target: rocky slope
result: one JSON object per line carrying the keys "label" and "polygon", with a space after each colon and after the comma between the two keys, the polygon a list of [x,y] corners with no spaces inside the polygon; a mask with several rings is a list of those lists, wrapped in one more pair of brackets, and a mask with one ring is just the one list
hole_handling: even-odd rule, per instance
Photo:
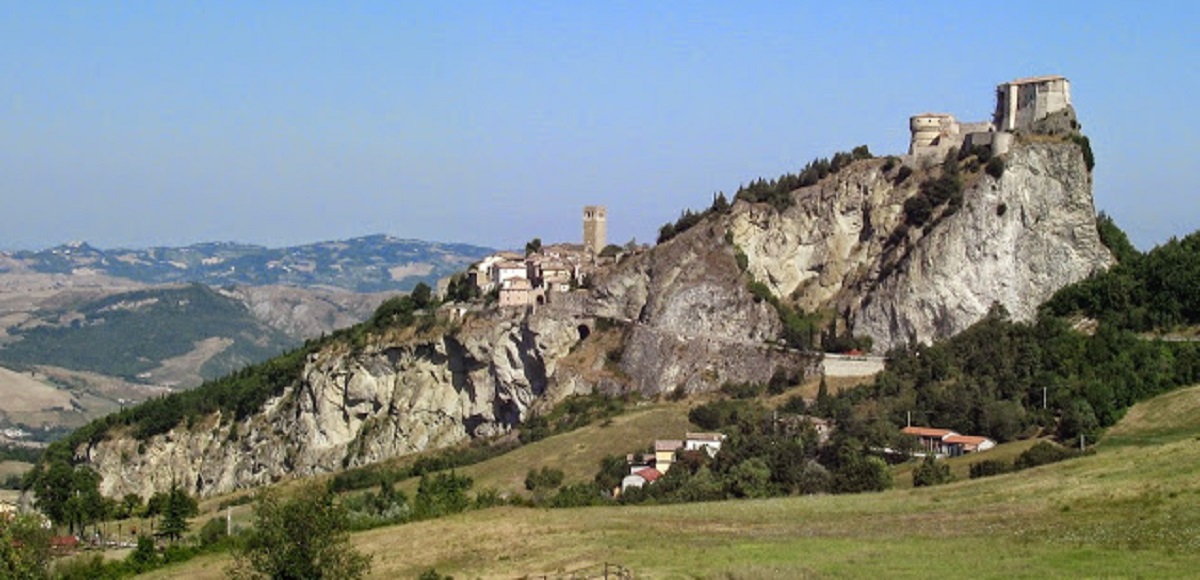
{"label": "rocky slope", "polygon": [[[81,445],[75,451],[102,474],[102,492],[112,497],[135,491],[144,496],[180,480],[203,497],[290,477],[321,473],[507,432],[531,415],[574,393],[636,391],[647,395],[711,390],[726,381],[765,381],[778,370],[798,376],[815,372],[817,356],[776,346],[781,324],[771,304],[754,299],[746,287],[750,276],[767,284],[775,294],[810,310],[835,313],[854,333],[871,335],[880,349],[912,339],[927,341],[965,329],[997,301],[1017,317],[1027,317],[1054,290],[1112,262],[1096,235],[1089,176],[1078,146],[1068,142],[1020,144],[1007,156],[1007,168],[998,179],[978,170],[967,175],[957,211],[938,210],[924,227],[907,226],[904,205],[935,172],[921,167],[905,179],[900,162],[879,159],[857,162],[811,187],[792,192],[796,203],[784,211],[741,201],[665,243],[595,272],[590,290],[551,295],[550,303],[531,312],[444,308],[434,329],[389,331],[354,349],[340,341],[309,357],[300,376],[256,414],[239,421],[219,415],[189,422],[142,442],[120,435]],[[746,272],[738,265],[737,251],[746,254]]]}
{"label": "rocky slope", "polygon": [[[639,391],[651,397],[666,391],[711,389],[725,380],[766,381],[777,368],[798,375],[814,372],[816,357],[765,345],[779,324],[770,308],[749,299],[728,246],[713,249],[699,230],[666,253],[652,252],[630,258],[611,273],[594,293],[565,294],[535,312],[484,310],[459,319],[457,314],[443,308],[443,327],[421,334],[408,328],[376,337],[360,350],[338,343],[309,357],[298,380],[251,417],[238,421],[218,415],[139,441],[131,437],[115,437],[76,449],[101,474],[104,495],[151,494],[181,480],[196,494],[207,496],[293,477],[323,473],[509,432],[525,419],[575,393]],[[594,347],[607,337],[622,348],[618,364]]]}
{"label": "rocky slope", "polygon": [[877,352],[912,340],[927,342],[955,334],[981,318],[995,302],[1004,306],[1017,320],[1033,317],[1038,305],[1059,289],[1113,263],[1112,256],[1100,241],[1096,229],[1090,177],[1079,147],[1071,142],[1044,142],[1018,145],[1006,157],[1006,169],[998,179],[982,171],[967,177],[960,210],[920,229],[905,226],[904,201],[916,195],[925,172],[919,171],[897,184],[900,168],[880,159],[857,163],[819,184],[797,192],[798,203],[780,214],[765,205],[736,207],[728,223],[734,241],[748,255],[750,272],[779,295],[791,297],[807,310],[835,312],[854,334],[873,337]]}

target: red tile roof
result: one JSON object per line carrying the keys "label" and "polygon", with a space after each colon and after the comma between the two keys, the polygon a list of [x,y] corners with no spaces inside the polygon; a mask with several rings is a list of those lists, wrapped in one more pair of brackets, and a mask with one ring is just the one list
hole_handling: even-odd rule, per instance
{"label": "red tile roof", "polygon": [[977,446],[989,440],[987,437],[977,436],[961,435],[955,434],[945,438],[944,441],[948,443],[954,443]]}
{"label": "red tile roof", "polygon": [[951,430],[925,427],[918,427],[910,426],[902,429],[901,432],[905,434],[922,437],[941,438],[953,435],[958,435],[957,433]]}
{"label": "red tile roof", "polygon": [[636,475],[640,476],[648,482],[652,482],[660,478],[663,474],[654,468],[647,468],[637,472]]}

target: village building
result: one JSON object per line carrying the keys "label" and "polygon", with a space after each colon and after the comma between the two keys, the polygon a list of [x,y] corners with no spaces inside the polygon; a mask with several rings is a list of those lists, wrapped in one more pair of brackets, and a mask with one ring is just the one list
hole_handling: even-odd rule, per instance
{"label": "village building", "polygon": [[512,260],[503,260],[492,265],[490,280],[494,287],[503,287],[506,281],[516,278],[523,278],[528,280],[527,275],[527,268],[524,261]]}
{"label": "village building", "polygon": [[653,482],[662,477],[663,473],[652,467],[647,467],[623,478],[621,485],[621,491],[623,492],[631,487],[641,488],[648,484]]}
{"label": "village building", "polygon": [[676,452],[684,447],[685,443],[681,440],[656,440],[654,445],[655,459],[655,468],[663,474],[667,473],[674,462]]}
{"label": "village building", "polygon": [[690,432],[685,435],[684,449],[688,451],[694,451],[701,450],[705,451],[710,458],[715,456],[720,449],[723,442],[726,438],[726,435],[722,433],[692,433]]}
{"label": "village building", "polygon": [[954,457],[970,453],[987,450],[995,447],[996,442],[986,437],[963,435],[951,430],[926,427],[907,426],[901,430],[901,433],[917,438],[920,446],[925,454],[936,455],[942,455]]}
{"label": "village building", "polygon": [[521,307],[530,305],[536,303],[537,295],[533,287],[528,279],[521,277],[508,278],[501,286],[499,293],[499,306],[504,307]]}
{"label": "village building", "polygon": [[575,268],[562,261],[552,258],[533,257],[527,260],[529,279],[533,281],[535,286],[553,292],[562,292],[569,291],[575,276]]}
{"label": "village building", "polygon": [[952,456],[960,456],[969,453],[984,451],[995,447],[996,442],[986,437],[978,436],[960,435],[954,434],[943,440],[948,450],[948,455]]}

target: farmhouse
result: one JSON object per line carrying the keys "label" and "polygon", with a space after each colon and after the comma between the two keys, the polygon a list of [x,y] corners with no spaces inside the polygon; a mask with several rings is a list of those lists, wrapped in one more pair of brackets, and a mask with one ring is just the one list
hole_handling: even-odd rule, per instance
{"label": "farmhouse", "polygon": [[988,450],[995,446],[995,442],[987,437],[962,435],[951,430],[926,427],[907,426],[900,431],[904,434],[917,438],[925,454],[959,456],[969,453]]}
{"label": "farmhouse", "polygon": [[653,467],[646,467],[623,478],[620,491],[624,491],[631,487],[641,488],[647,484],[652,483],[661,477],[663,474]]}
{"label": "farmhouse", "polygon": [[995,447],[996,443],[987,437],[962,435],[955,434],[946,438],[944,442],[949,450],[949,455],[954,456],[959,456],[964,454],[987,450]]}

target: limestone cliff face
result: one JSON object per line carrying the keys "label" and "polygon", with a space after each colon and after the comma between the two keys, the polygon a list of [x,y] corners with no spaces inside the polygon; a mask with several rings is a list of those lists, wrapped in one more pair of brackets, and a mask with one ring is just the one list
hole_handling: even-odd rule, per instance
{"label": "limestone cliff face", "polygon": [[552,402],[571,394],[573,387],[551,388],[556,364],[580,338],[577,326],[570,317],[538,316],[497,316],[488,320],[477,320],[459,332],[430,339],[382,340],[360,352],[329,351],[311,355],[298,382],[265,405],[260,413],[238,422],[215,416],[139,442],[129,437],[108,439],[81,451],[101,476],[101,492],[111,498],[134,492],[146,497],[178,481],[202,497],[269,483],[285,477],[326,473],[507,431],[526,417],[535,404]]}
{"label": "limestone cliff face", "polygon": [[[905,227],[904,205],[927,174],[922,168],[902,180],[902,164],[881,159],[857,162],[818,184],[793,193],[796,203],[781,213],[764,204],[736,203],[730,211],[707,219],[672,240],[596,271],[591,290],[551,295],[551,303],[532,312],[473,312],[444,332],[377,337],[357,353],[334,347],[311,356],[295,383],[249,418],[237,421],[213,415],[142,442],[117,436],[76,450],[102,475],[101,492],[111,497],[133,492],[145,497],[178,481],[203,497],[293,477],[322,473],[508,432],[526,418],[574,393],[636,391],[647,395],[712,390],[727,381],[766,381],[778,370],[797,376],[815,372],[816,356],[779,347],[780,321],[770,304],[756,301],[747,290],[747,273],[807,310],[834,312],[854,333],[873,336],[878,351],[912,339],[928,341],[958,332],[983,316],[995,301],[1025,319],[1055,290],[1113,262],[1096,233],[1089,177],[1079,148],[1069,142],[1015,145],[999,180],[981,172],[969,175],[960,208],[951,214],[939,214],[923,228]],[[738,248],[748,256],[746,273],[735,256]]]}
{"label": "limestone cliff face", "polygon": [[830,310],[845,318],[853,334],[873,336],[878,351],[913,340],[926,342],[953,335],[980,319],[995,302],[1004,306],[1017,320],[1033,317],[1039,304],[1060,288],[1114,263],[1096,231],[1090,178],[1080,149],[1072,143],[1017,144],[1006,157],[1006,169],[998,180],[982,172],[968,178],[960,210],[920,229],[904,227],[904,201],[917,194],[921,171],[898,183],[898,169],[879,159],[856,164],[833,177],[797,193],[797,204],[780,214],[765,206],[738,205],[729,220],[733,239],[748,255],[750,272],[782,296],[790,296],[809,311]]}
{"label": "limestone cliff face", "polygon": [[815,371],[813,356],[772,347],[769,343],[779,336],[780,326],[777,314],[768,303],[755,301],[747,289],[746,278],[738,267],[733,246],[724,240],[724,222],[711,219],[647,253],[637,254],[600,277],[593,294],[599,315],[632,321],[620,364],[638,390],[649,395],[677,391],[692,393],[713,389],[725,382],[766,382],[777,369],[799,377]]}

